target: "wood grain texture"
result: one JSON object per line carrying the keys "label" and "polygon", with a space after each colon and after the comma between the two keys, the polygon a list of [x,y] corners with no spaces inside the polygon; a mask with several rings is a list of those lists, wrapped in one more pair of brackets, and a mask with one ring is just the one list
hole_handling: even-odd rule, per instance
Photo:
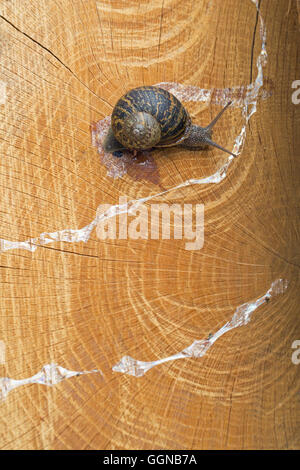
{"label": "wood grain texture", "polygon": [[[300,408],[299,379],[300,365],[292,364],[292,342],[300,339],[299,292],[299,107],[292,103],[292,82],[300,78],[298,59],[299,30],[297,2],[262,0],[259,6],[267,28],[268,61],[263,73],[266,83],[272,84],[272,96],[260,101],[247,129],[247,139],[242,153],[231,166],[226,179],[218,184],[187,186],[158,199],[162,202],[204,203],[205,207],[205,243],[201,251],[185,251],[180,240],[99,240],[94,230],[86,243],[55,242],[38,248],[35,252],[18,249],[0,253],[0,340],[5,343],[5,363],[0,365],[0,377],[27,378],[52,361],[71,370],[101,369],[104,375],[90,374],[66,380],[53,387],[31,384],[12,391],[0,405],[0,447],[4,449],[290,449],[300,448]],[[0,105],[1,120],[0,139],[1,163],[0,238],[17,241],[68,228],[80,228],[92,222],[100,203],[117,204],[121,194],[131,199],[145,197],[161,191],[152,181],[138,181],[127,174],[117,179],[110,178],[91,140],[90,125],[110,114],[117,99],[132,87],[167,81],[194,85],[209,89],[247,85],[257,76],[256,59],[261,47],[257,11],[251,0],[60,0],[0,0],[0,80],[6,84],[6,102]],[[147,362],[171,355],[215,331],[230,319],[237,306],[263,295],[277,277],[289,280],[288,292],[256,310],[250,323],[221,337],[203,358],[167,362],[138,378],[113,372],[112,368],[125,354]],[[167,189],[187,180],[211,174],[228,158],[216,149],[205,152],[168,149],[155,151],[154,156],[159,172],[161,186]],[[241,122],[241,109],[231,108],[214,133],[224,147],[232,146]],[[208,123],[221,107],[187,102],[188,111],[196,122]]]}

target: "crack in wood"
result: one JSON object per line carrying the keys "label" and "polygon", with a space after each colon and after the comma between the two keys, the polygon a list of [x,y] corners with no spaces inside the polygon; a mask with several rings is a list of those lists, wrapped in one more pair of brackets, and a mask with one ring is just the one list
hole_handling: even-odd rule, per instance
{"label": "crack in wood", "polygon": [[251,49],[251,55],[250,74],[250,83],[252,83],[253,72],[253,68],[254,50],[255,42],[257,27],[259,17],[260,13],[261,0],[259,0],[257,7],[256,20],[253,33],[253,37]]}

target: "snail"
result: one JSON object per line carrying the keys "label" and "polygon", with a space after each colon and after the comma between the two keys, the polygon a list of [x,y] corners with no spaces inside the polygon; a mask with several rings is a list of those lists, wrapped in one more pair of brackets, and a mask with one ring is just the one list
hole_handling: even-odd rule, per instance
{"label": "snail", "polygon": [[234,156],[236,155],[211,140],[213,127],[231,103],[227,104],[212,121],[208,126],[203,127],[193,124],[187,111],[178,99],[168,91],[154,86],[144,86],[132,89],[119,99],[113,110],[111,118],[111,125],[104,139],[103,146],[105,152],[111,153],[116,157],[122,156],[122,150],[144,150],[152,148],[169,147],[177,146],[189,149],[203,149],[210,145]]}

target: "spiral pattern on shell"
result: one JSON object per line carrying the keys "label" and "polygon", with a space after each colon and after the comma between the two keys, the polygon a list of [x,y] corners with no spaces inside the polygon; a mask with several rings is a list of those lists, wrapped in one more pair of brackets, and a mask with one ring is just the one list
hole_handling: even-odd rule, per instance
{"label": "spiral pattern on shell", "polygon": [[[152,86],[143,86],[131,90],[118,100],[114,108],[112,115],[112,128],[115,138],[127,148],[142,149],[148,148],[156,146],[162,147],[175,145],[182,140],[187,133],[191,123],[190,116],[178,99],[166,90]],[[160,128],[160,140],[157,142],[157,132],[153,132],[153,141],[149,141],[149,134],[148,130],[143,133],[148,138],[145,139],[142,132],[140,138],[129,129],[128,121],[132,122],[134,115],[139,113],[148,114],[155,118]]]}

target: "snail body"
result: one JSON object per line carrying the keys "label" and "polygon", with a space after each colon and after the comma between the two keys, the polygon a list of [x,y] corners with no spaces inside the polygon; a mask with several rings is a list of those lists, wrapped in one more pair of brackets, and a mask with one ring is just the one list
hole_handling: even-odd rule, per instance
{"label": "snail body", "polygon": [[234,156],[234,154],[220,146],[211,140],[213,126],[221,116],[230,103],[226,105],[212,122],[206,127],[201,127],[193,124],[187,111],[178,99],[166,90],[153,86],[143,86],[131,90],[119,99],[112,112],[110,128],[104,140],[103,146],[105,151],[120,156],[123,150],[145,150],[150,148],[179,146],[190,149],[202,149],[210,145],[214,146]]}

